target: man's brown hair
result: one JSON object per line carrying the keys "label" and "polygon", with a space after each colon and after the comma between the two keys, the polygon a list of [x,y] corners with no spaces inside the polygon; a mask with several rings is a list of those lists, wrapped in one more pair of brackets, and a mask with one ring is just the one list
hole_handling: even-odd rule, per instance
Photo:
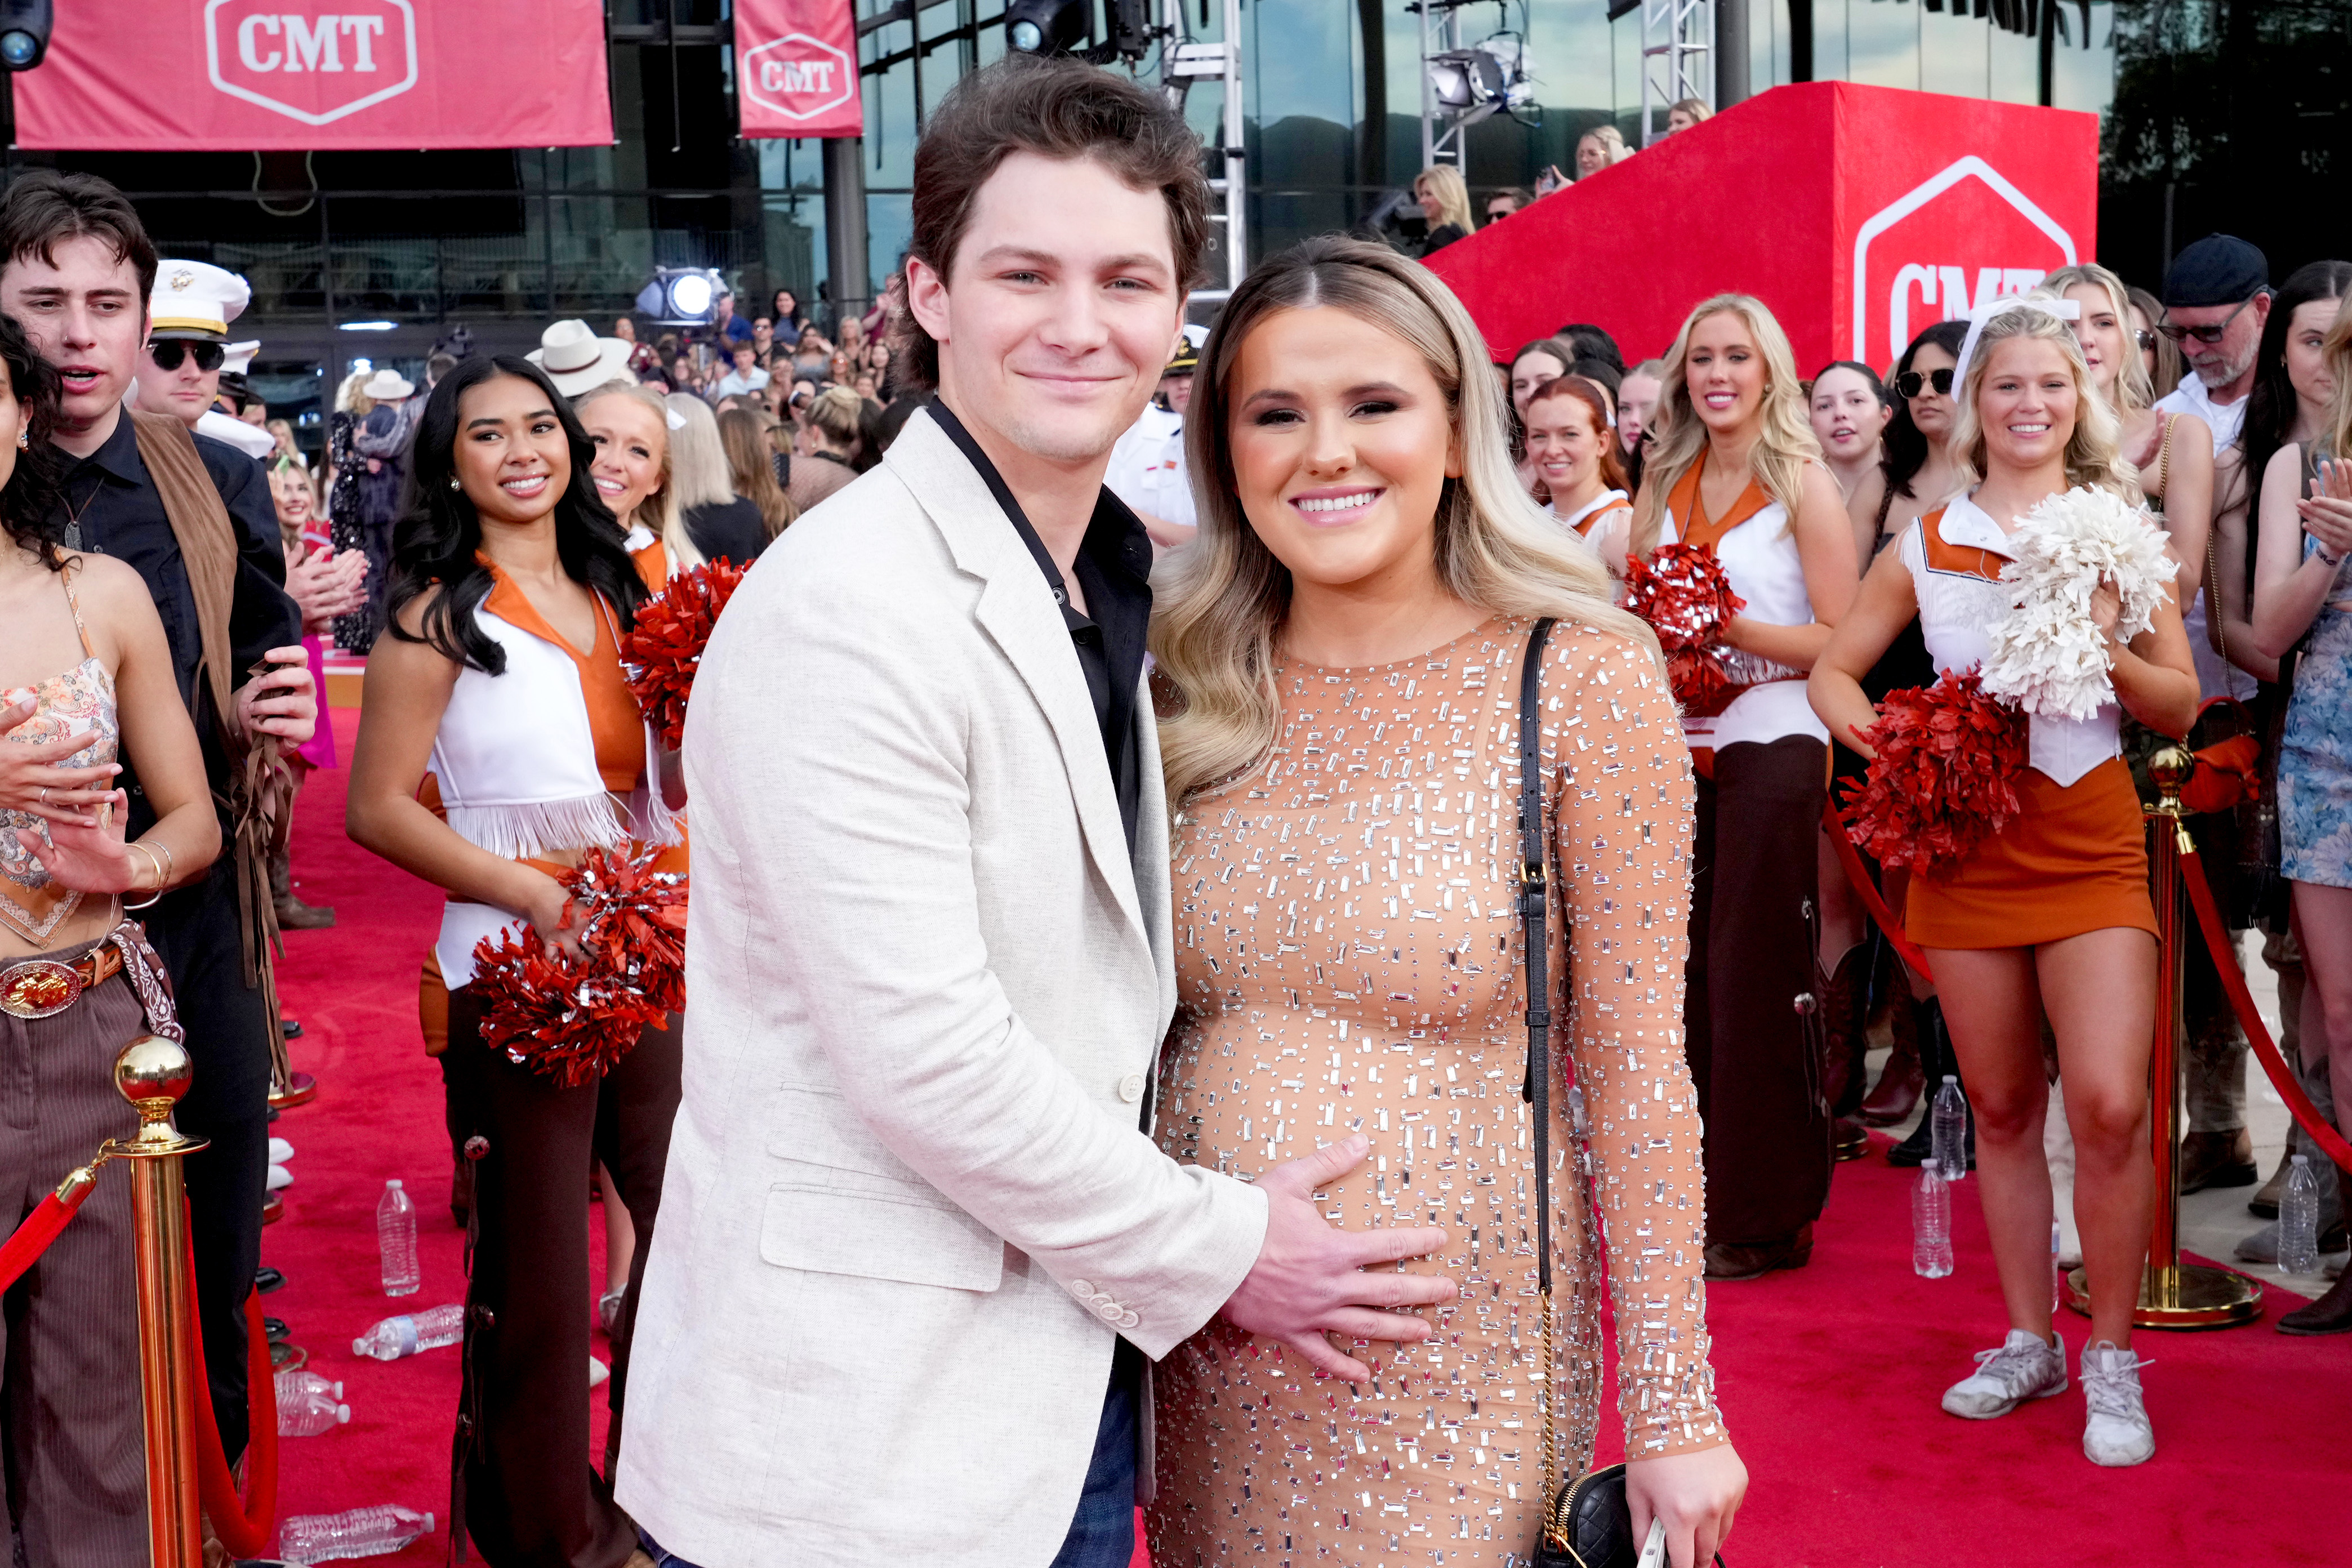
{"label": "man's brown hair", "polygon": [[[1071,58],[1013,54],[966,77],[950,90],[929,120],[916,153],[911,211],[912,233],[907,254],[948,279],[979,190],[1008,154],[1024,151],[1055,159],[1092,158],[1136,191],[1157,190],[1167,204],[1177,286],[1189,290],[1198,280],[1208,226],[1209,190],[1202,170],[1200,140],[1161,96],[1129,79]],[[901,384],[926,391],[937,385],[940,347],[899,300],[894,302],[894,366]]]}
{"label": "man's brown hair", "polygon": [[94,175],[37,167],[17,176],[0,199],[0,266],[33,256],[54,267],[54,247],[58,242],[86,236],[98,237],[112,246],[117,260],[131,262],[139,277],[139,309],[143,313],[153,289],[158,268],[157,253],[131,202],[111,183]]}

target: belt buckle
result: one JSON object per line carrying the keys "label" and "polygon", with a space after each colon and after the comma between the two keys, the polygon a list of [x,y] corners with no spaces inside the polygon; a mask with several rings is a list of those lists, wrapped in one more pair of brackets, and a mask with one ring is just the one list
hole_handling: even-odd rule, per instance
{"label": "belt buckle", "polygon": [[82,977],[73,965],[42,958],[20,963],[0,971],[0,1011],[22,1019],[36,1020],[56,1016],[74,1005],[84,988]]}

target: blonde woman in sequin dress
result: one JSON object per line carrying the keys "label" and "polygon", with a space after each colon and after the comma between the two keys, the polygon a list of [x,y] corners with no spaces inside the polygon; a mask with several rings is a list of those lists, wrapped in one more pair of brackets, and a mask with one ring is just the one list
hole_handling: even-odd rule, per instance
{"label": "blonde woman in sequin dress", "polygon": [[[1330,1346],[1279,1343],[1216,1320],[1160,1363],[1150,1548],[1161,1568],[1220,1563],[1513,1565],[1529,1561],[1549,1493],[1590,1463],[1601,1399],[1597,1304],[1604,1244],[1619,1328],[1620,1386],[1636,1537],[1663,1517],[1675,1568],[1709,1562],[1744,1493],[1747,1478],[1717,1411],[1706,1323],[1699,1125],[1679,1042],[1692,803],[1690,766],[1652,640],[1608,603],[1606,576],[1512,482],[1502,402],[1466,312],[1426,271],[1377,247],[1327,237],[1261,265],[1230,304],[1207,353],[1189,436],[1202,505],[1200,542],[1172,561],[1154,626],[1173,839],[1179,1014],[1161,1065],[1160,1136],[1172,1155],[1244,1177],[1360,1135],[1372,1157],[1318,1193],[1341,1226],[1443,1226],[1444,1251],[1402,1266],[1457,1280],[1460,1297],[1427,1313],[1433,1333],[1393,1352],[1352,1342],[1370,1377],[1350,1383],[1327,1373]],[[1594,1238],[1564,1094],[1554,1093],[1555,1382],[1544,1388],[1533,1231],[1543,1193],[1528,1118],[1517,875],[1517,674],[1535,617],[1559,617],[1543,662],[1542,757],[1558,896],[1552,909],[1556,1085],[1580,1085],[1607,1241]],[[1553,1475],[1541,1467],[1544,1399],[1551,1398],[1561,1451]]]}

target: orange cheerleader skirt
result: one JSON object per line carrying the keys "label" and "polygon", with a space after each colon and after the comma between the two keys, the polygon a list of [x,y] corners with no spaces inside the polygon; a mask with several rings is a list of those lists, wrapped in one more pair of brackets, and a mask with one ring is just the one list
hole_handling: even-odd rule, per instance
{"label": "orange cheerleader skirt", "polygon": [[1910,879],[1904,917],[1907,935],[1922,948],[1967,950],[2036,946],[2105,928],[2130,927],[2156,933],[2142,811],[2129,770],[2121,757],[2104,763],[2070,786],[2062,786],[2036,769],[2028,768],[2019,782],[2020,812],[1947,875]]}

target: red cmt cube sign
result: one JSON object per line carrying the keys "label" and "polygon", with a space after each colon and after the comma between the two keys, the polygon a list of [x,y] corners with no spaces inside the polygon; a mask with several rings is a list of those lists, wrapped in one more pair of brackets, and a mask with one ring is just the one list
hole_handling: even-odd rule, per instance
{"label": "red cmt cube sign", "polygon": [[2095,114],[1843,83],[1808,83],[1776,88],[1549,197],[1429,258],[1471,310],[1496,362],[1570,321],[1593,321],[1615,335],[1630,362],[1664,353],[1690,308],[1711,294],[1736,290],[1762,298],[1791,337],[1801,374],[1846,357],[1887,369],[1918,330],[2003,294],[2024,292],[2054,268],[2095,258],[2099,121]]}

